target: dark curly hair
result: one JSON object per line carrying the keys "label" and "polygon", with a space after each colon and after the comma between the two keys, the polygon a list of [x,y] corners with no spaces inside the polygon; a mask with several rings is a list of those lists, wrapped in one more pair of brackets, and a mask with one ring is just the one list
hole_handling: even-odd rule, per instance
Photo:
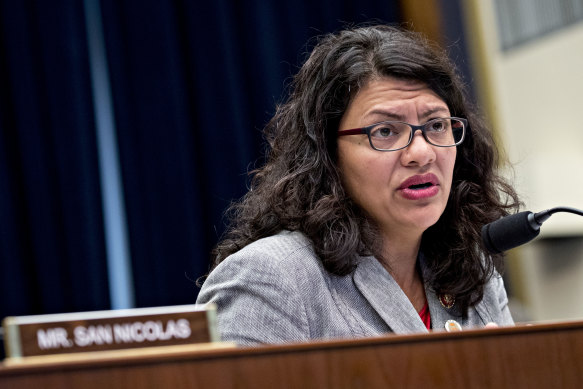
{"label": "dark curly hair", "polygon": [[339,275],[349,274],[354,268],[358,255],[374,255],[379,253],[381,238],[375,225],[348,196],[343,187],[337,164],[337,133],[340,120],[354,94],[372,78],[386,76],[420,81],[426,84],[447,103],[452,116],[468,118],[469,129],[463,143],[458,147],[451,192],[445,211],[437,223],[423,233],[421,249],[427,259],[430,277],[424,281],[437,293],[447,293],[455,296],[458,306],[464,310],[482,300],[485,284],[501,264],[502,257],[488,255],[482,245],[480,231],[483,225],[518,209],[519,201],[516,192],[497,172],[499,157],[491,134],[464,94],[464,86],[446,54],[415,33],[393,27],[380,25],[354,28],[321,37],[308,58],[293,80],[288,100],[278,107],[274,116],[266,126],[265,133],[269,146],[265,165],[254,171],[250,189],[244,197],[229,208],[230,224],[222,240],[213,251],[215,267],[228,256],[254,241],[277,233],[282,230],[300,230],[312,241],[315,252],[329,272]]}

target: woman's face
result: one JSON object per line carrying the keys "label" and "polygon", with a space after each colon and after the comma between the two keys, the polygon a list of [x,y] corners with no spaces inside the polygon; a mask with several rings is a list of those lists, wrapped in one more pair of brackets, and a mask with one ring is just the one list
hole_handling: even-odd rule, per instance
{"label": "woman's face", "polygon": [[[366,134],[338,137],[338,162],[344,185],[349,195],[378,224],[385,236],[420,236],[424,230],[436,223],[445,209],[450,191],[456,155],[456,147],[436,147],[426,142],[420,130],[416,132],[411,143],[407,148],[395,151],[383,152],[375,150],[371,147]],[[418,125],[423,124],[431,119],[450,116],[448,105],[422,82],[385,77],[378,79],[373,79],[354,96],[340,122],[339,130],[359,128],[383,121],[396,120]]]}

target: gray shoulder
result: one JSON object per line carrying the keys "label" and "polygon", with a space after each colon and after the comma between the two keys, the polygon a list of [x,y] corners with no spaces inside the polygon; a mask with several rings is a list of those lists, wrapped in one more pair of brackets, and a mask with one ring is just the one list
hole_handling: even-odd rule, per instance
{"label": "gray shoulder", "polygon": [[502,325],[510,325],[514,324],[508,305],[508,299],[502,276],[496,271],[485,286],[483,300],[475,307],[481,317],[484,325],[488,322],[493,322]]}
{"label": "gray shoulder", "polygon": [[313,296],[319,294],[318,290],[308,291],[307,284],[323,285],[319,282],[315,282],[315,277],[322,277],[320,261],[314,254],[309,240],[300,233],[292,232],[283,232],[274,236],[259,240],[245,247],[227,258],[213,270],[205,281],[197,299],[197,303],[215,303],[217,307],[217,316],[218,324],[223,340],[233,341],[239,344],[274,343],[289,341],[303,341],[310,338],[310,330],[306,310],[306,306]]}
{"label": "gray shoulder", "polygon": [[299,232],[282,231],[278,234],[258,240],[252,243],[226,258],[223,262],[216,267],[211,274],[225,272],[229,268],[234,268],[238,269],[243,267],[248,271],[252,271],[259,270],[264,272],[270,270],[278,273],[314,266],[319,266],[319,260],[315,255],[310,241],[306,236]]}

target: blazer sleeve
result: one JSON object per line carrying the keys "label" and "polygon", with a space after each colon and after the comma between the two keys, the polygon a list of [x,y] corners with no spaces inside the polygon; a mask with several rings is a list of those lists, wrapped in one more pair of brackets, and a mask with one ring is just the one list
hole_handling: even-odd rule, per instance
{"label": "blazer sleeve", "polygon": [[253,345],[263,343],[279,343],[309,340],[309,330],[307,317],[292,265],[288,265],[284,258],[273,253],[246,248],[230,256],[214,269],[205,281],[197,299],[200,304],[212,302],[217,305],[217,315],[218,327],[222,340],[234,342],[241,345]]}

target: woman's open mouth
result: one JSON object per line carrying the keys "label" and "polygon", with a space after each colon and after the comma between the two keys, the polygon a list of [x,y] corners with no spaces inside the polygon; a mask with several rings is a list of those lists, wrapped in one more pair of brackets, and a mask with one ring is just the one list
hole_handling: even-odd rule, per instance
{"label": "woman's open mouth", "polygon": [[422,175],[416,175],[408,178],[400,184],[399,190],[403,197],[410,200],[416,200],[428,198],[435,196],[439,191],[439,180],[433,173],[429,173]]}

